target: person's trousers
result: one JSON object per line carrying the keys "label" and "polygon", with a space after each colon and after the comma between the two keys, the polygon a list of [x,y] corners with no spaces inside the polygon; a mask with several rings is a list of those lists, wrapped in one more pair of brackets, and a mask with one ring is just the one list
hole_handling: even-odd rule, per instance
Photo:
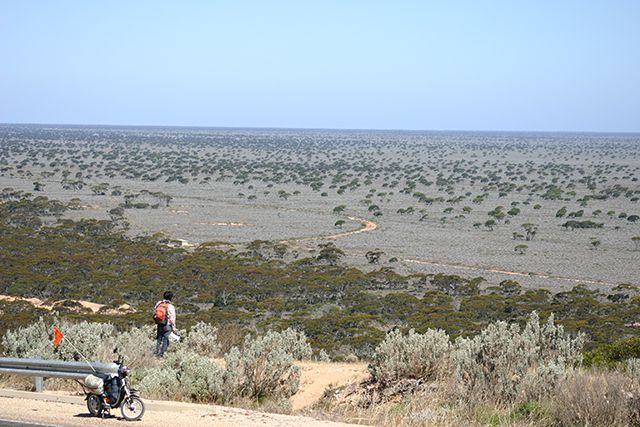
{"label": "person's trousers", "polygon": [[169,344],[169,337],[172,331],[172,327],[167,323],[166,325],[158,324],[157,327],[157,333],[156,340],[157,338],[155,354],[160,357],[163,357],[168,348]]}

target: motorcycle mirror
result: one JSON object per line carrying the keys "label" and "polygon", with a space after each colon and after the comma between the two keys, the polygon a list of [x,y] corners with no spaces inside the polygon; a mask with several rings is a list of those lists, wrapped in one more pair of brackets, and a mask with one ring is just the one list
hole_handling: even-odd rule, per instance
{"label": "motorcycle mirror", "polygon": [[116,354],[118,353],[118,349],[116,346],[113,350],[113,353]]}

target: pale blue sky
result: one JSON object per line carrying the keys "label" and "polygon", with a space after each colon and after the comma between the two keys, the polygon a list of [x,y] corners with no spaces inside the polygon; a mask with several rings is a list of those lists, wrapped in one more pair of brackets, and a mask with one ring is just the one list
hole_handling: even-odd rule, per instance
{"label": "pale blue sky", "polygon": [[483,130],[640,131],[640,1],[590,0],[508,1],[301,1],[52,1],[6,0],[0,3],[0,122],[280,127]]}

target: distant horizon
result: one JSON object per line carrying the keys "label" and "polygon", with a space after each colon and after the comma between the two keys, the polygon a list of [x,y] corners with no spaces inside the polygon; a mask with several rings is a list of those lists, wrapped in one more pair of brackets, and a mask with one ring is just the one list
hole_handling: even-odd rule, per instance
{"label": "distant horizon", "polygon": [[47,123],[25,122],[0,122],[0,126],[68,127],[105,128],[146,128],[169,129],[233,129],[256,130],[297,130],[350,131],[359,132],[363,131],[384,132],[423,132],[427,133],[431,132],[436,133],[488,133],[541,134],[565,134],[618,135],[636,135],[640,136],[640,130],[636,131],[615,131],[583,130],[533,130],[527,129],[523,130],[503,129],[429,129],[375,128],[343,128],[321,127],[294,127],[272,126],[243,126],[197,125],[178,125],[172,124],[168,125],[148,124],[115,124],[111,123],[107,124],[93,123]]}

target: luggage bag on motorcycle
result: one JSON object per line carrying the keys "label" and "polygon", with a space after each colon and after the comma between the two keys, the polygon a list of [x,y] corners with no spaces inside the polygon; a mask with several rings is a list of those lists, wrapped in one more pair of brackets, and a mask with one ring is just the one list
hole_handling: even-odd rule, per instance
{"label": "luggage bag on motorcycle", "polygon": [[99,377],[92,374],[89,374],[84,380],[84,385],[88,388],[92,390],[94,390],[98,393],[102,393],[103,389],[103,379]]}

